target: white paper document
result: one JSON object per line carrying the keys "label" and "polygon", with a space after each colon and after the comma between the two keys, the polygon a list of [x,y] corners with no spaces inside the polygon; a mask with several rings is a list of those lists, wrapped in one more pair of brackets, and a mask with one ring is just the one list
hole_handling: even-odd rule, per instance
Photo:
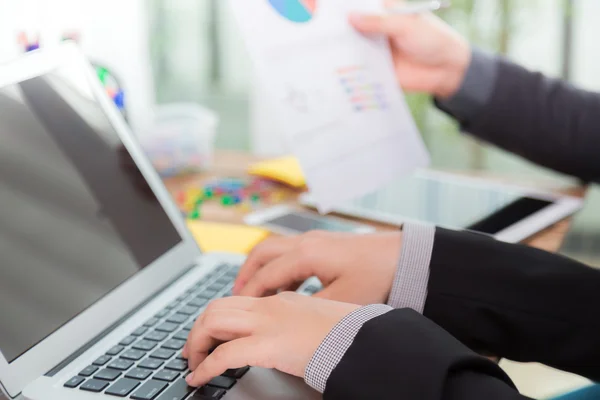
{"label": "white paper document", "polygon": [[267,93],[275,100],[277,116],[281,118],[289,145],[299,160],[305,174],[308,186],[322,213],[330,211],[337,205],[377,190],[395,177],[408,174],[429,163],[429,156],[397,83],[387,40],[383,38],[367,38],[356,32],[348,23],[348,15],[351,11],[382,12],[381,0],[229,0],[259,74],[267,86]]}

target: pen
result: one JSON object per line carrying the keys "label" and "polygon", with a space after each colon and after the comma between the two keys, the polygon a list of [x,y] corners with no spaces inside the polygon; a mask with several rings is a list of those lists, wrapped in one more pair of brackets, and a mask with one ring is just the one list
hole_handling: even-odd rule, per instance
{"label": "pen", "polygon": [[430,1],[426,1],[414,2],[406,4],[401,4],[387,8],[387,12],[393,14],[416,14],[420,13],[437,11],[446,8],[450,7],[450,1],[434,0]]}

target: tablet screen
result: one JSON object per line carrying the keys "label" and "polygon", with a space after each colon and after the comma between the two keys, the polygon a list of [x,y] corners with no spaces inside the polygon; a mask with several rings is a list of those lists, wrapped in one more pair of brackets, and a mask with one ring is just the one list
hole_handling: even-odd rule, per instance
{"label": "tablet screen", "polygon": [[513,188],[494,185],[481,180],[458,178],[448,174],[431,174],[422,173],[415,176],[398,180],[383,189],[340,206],[334,211],[344,214],[368,218],[393,224],[399,224],[411,220],[425,222],[453,229],[470,229],[489,234],[495,234],[523,219],[553,204],[552,201],[540,199]]}

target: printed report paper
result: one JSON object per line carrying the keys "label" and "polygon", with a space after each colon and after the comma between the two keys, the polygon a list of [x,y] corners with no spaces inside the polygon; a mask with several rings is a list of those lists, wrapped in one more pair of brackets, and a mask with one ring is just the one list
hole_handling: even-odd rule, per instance
{"label": "printed report paper", "polygon": [[268,85],[267,92],[275,101],[276,107],[274,111],[282,120],[288,144],[299,160],[307,180],[307,184],[321,212],[331,211],[335,206],[377,190],[395,177],[408,174],[429,163],[429,156],[397,83],[388,42],[385,38],[368,38],[356,32],[348,23],[348,14],[353,11],[383,13],[382,0],[230,0],[230,4],[238,22],[258,72]]}

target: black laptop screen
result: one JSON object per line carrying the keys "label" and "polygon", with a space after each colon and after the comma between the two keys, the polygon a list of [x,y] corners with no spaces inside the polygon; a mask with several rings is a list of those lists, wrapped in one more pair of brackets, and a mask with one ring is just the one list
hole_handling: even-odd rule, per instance
{"label": "black laptop screen", "polygon": [[37,343],[180,242],[181,238],[120,141],[116,132],[91,92],[84,71],[53,71],[55,72],[0,89],[0,351],[10,363]]}

